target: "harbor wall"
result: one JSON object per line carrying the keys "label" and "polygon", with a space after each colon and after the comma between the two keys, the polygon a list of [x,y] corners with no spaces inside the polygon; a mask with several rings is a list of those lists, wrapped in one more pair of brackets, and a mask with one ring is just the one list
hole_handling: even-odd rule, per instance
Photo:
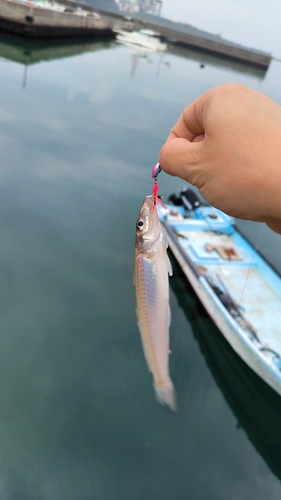
{"label": "harbor wall", "polygon": [[214,54],[218,54],[241,61],[245,61],[249,63],[263,67],[268,67],[271,60],[271,55],[238,46],[234,44],[229,44],[225,41],[223,39],[216,41],[186,33],[177,31],[167,28],[148,23],[146,23],[146,27],[157,31],[164,40],[172,40],[175,44],[190,46],[188,47],[196,48],[210,52]]}
{"label": "harbor wall", "polygon": [[54,10],[42,8],[38,6],[17,3],[9,0],[0,0],[0,27],[10,31],[31,36],[51,36],[49,35],[66,36],[77,35],[81,36],[98,35],[109,35],[114,36],[112,29],[113,24],[101,18],[97,19],[91,16],[76,15],[71,12],[61,12]]}

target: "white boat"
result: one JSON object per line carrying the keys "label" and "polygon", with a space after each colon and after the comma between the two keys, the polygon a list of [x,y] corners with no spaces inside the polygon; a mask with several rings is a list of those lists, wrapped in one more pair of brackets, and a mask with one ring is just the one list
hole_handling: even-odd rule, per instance
{"label": "white boat", "polygon": [[151,30],[142,30],[136,31],[131,32],[125,31],[118,31],[116,38],[118,42],[131,46],[141,47],[147,50],[157,52],[163,52],[167,49],[167,44],[160,41],[157,37],[157,33]]}
{"label": "white boat", "polygon": [[232,347],[247,364],[270,386],[281,395],[281,276],[267,260],[258,252],[253,247],[237,228],[233,219],[211,206],[202,206],[192,190],[185,188],[177,195],[171,197],[176,205],[169,205],[165,208],[158,208],[159,218],[166,233],[170,249],[206,310],[216,325]]}

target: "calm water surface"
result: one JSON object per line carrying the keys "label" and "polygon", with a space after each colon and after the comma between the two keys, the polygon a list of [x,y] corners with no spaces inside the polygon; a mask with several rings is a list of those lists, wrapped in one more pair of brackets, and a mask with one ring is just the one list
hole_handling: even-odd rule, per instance
{"label": "calm water surface", "polygon": [[[179,412],[175,414],[156,403],[150,377],[143,356],[136,321],[132,275],[135,222],[143,198],[150,190],[150,169],[168,132],[184,105],[214,85],[229,82],[240,82],[265,93],[280,103],[281,64],[273,61],[266,74],[185,51],[141,57],[114,43],[71,42],[50,46],[37,42],[33,45],[7,37],[0,38],[0,332],[0,498],[4,500],[187,500],[249,500],[279,500],[281,496],[281,400],[240,362],[205,315],[191,291],[185,287],[175,267],[175,276],[171,281],[171,372],[179,398]],[[280,237],[264,228],[259,248],[281,269]],[[182,186],[182,181],[161,174],[160,187],[165,198]],[[242,226],[253,240],[258,240],[261,225],[242,222]]]}

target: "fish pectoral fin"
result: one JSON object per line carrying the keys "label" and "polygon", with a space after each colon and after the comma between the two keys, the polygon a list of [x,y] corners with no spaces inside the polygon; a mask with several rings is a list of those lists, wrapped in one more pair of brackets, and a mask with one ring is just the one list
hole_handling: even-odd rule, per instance
{"label": "fish pectoral fin", "polygon": [[169,276],[172,276],[173,275],[173,271],[171,263],[169,258],[167,254],[167,267]]}
{"label": "fish pectoral fin", "polygon": [[167,237],[165,232],[162,228],[163,239],[164,239],[165,247],[167,250],[168,246],[169,246]]}

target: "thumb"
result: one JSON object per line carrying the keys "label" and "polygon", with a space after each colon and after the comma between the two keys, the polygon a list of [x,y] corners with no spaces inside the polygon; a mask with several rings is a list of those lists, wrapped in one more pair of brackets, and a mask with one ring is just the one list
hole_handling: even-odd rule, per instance
{"label": "thumb", "polygon": [[199,189],[203,182],[202,173],[204,169],[204,156],[205,158],[204,149],[204,134],[196,137],[194,141],[190,142],[189,140],[177,137],[173,138],[169,137],[166,143],[161,148],[159,156],[159,162],[163,170],[168,174],[173,176],[177,176],[198,187]]}

